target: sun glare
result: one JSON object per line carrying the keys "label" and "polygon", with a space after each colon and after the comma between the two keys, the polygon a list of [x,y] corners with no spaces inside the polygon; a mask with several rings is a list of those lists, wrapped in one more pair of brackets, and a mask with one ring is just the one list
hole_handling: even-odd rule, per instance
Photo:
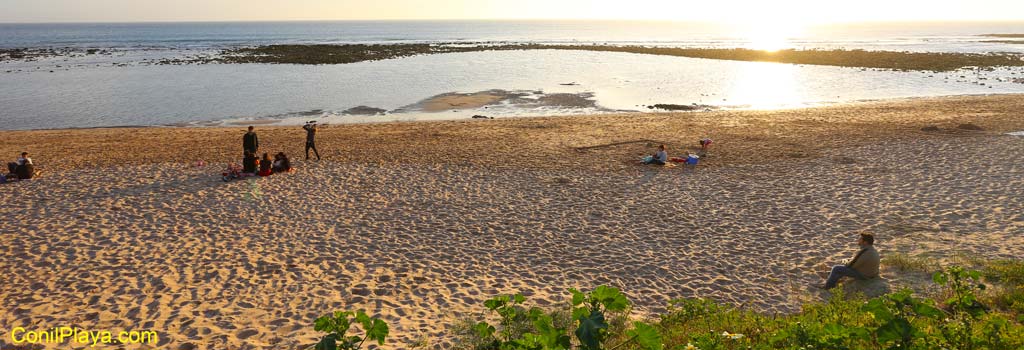
{"label": "sun glare", "polygon": [[752,49],[773,52],[792,47],[794,47],[790,40],[802,34],[802,26],[791,23],[779,23],[762,23],[746,26],[740,36],[747,41],[746,47]]}
{"label": "sun glare", "polygon": [[773,109],[790,107],[798,104],[803,98],[799,91],[795,75],[796,65],[760,62],[743,62],[743,70],[739,72],[731,89],[728,100],[739,105],[755,109]]}

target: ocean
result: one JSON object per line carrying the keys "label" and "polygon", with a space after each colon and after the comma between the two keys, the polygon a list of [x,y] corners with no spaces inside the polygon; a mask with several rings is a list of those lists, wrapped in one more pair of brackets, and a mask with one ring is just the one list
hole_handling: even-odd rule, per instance
{"label": "ocean", "polygon": [[[795,108],[870,100],[998,93],[1024,93],[1024,70],[1013,68],[938,73],[881,71],[868,69],[700,59],[620,53],[545,50],[440,54],[340,65],[286,65],[245,64],[153,65],[150,60],[213,52],[225,48],[271,44],[490,42],[639,45],[677,47],[758,48],[759,42],[748,30],[704,23],[587,21],[344,21],[332,22],[136,23],[92,24],[0,24],[0,48],[66,48],[74,53],[93,48],[107,52],[103,55],[64,55],[36,60],[0,62],[0,130],[141,125],[232,125],[252,122],[290,124],[312,119],[335,123],[469,118],[472,114],[498,117],[608,113],[651,110],[646,106],[657,104],[701,105],[716,108],[755,109]],[[778,38],[782,48],[811,49],[853,49],[928,52],[1024,52],[1024,43],[1004,42],[979,35],[994,33],[1019,33],[1024,23],[869,23],[813,27]],[[589,103],[547,104],[508,101],[484,107],[436,112],[417,111],[416,104],[435,95],[474,92],[498,90],[538,99],[553,95],[585,99]],[[382,115],[352,115],[345,112],[360,105],[389,111]]]}

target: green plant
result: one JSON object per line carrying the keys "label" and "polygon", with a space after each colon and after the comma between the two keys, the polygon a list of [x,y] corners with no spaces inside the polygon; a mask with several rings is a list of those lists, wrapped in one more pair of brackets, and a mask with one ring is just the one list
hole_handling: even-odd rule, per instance
{"label": "green plant", "polygon": [[[610,336],[608,319],[609,313],[619,312],[624,313],[628,310],[631,304],[624,294],[617,288],[605,286],[599,286],[589,293],[584,293],[574,289],[570,289],[572,296],[572,319],[576,321],[577,327],[574,333],[579,341],[582,349],[591,350],[597,350],[602,349],[605,342]],[[662,349],[661,337],[657,329],[646,323],[637,321],[632,324],[632,328],[624,331],[627,339],[609,349],[615,349],[634,342],[639,348],[658,350]]]}
{"label": "green plant", "polygon": [[1011,285],[1024,285],[1024,261],[1016,260],[996,260],[985,263],[982,272],[987,279]]}
{"label": "green plant", "polygon": [[478,338],[485,341],[477,348],[490,349],[522,349],[526,350],[555,349],[570,349],[570,340],[564,327],[555,326],[555,318],[537,307],[527,310],[520,305],[526,300],[520,293],[513,295],[503,295],[485,301],[485,305],[489,310],[498,314],[501,318],[500,327],[500,334],[497,328],[485,322],[479,322],[473,326],[473,330]]}
{"label": "green plant", "polygon": [[625,339],[609,349],[615,349],[629,345],[642,349],[662,350],[660,334],[654,326],[643,322],[632,322],[631,327],[615,327],[621,331],[612,332],[608,318],[616,313],[624,313],[628,310],[630,303],[618,289],[601,286],[587,294],[571,288],[572,302],[571,322],[566,322],[564,314],[557,312],[548,312],[536,307],[528,309],[522,306],[526,298],[519,294],[497,296],[483,303],[490,310],[501,318],[497,327],[487,322],[478,322],[471,325],[471,332],[475,339],[463,343],[473,344],[474,349],[487,350],[567,350],[573,348],[569,328],[574,327],[574,333],[581,349],[604,349],[604,343],[614,334]]}
{"label": "green plant", "polygon": [[986,289],[985,285],[981,283],[981,273],[978,271],[970,271],[958,266],[952,266],[944,271],[936,272],[933,276],[933,281],[938,284],[947,286],[951,295],[945,302],[955,315],[965,313],[977,318],[987,310],[978,300],[975,291],[982,291]]}
{"label": "green plant", "polygon": [[911,271],[930,272],[935,271],[936,263],[931,259],[923,257],[913,257],[899,253],[888,254],[883,260],[882,263],[887,266],[903,271]]}
{"label": "green plant", "polygon": [[[369,317],[362,309],[356,312],[344,311],[337,311],[330,315],[322,316],[315,321],[314,330],[326,333],[315,346],[315,350],[350,350],[361,349],[364,342],[369,339],[383,345],[389,332],[389,326],[382,319]],[[354,322],[360,324],[365,334],[361,337],[356,335],[346,335]]]}

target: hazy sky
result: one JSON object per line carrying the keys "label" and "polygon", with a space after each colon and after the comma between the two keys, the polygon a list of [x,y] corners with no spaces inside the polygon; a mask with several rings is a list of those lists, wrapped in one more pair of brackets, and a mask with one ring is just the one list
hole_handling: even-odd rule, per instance
{"label": "hazy sky", "polygon": [[846,1],[824,0],[715,0],[695,1],[673,0],[356,0],[0,0],[0,22],[111,22],[164,21],[313,20],[380,19],[631,19],[725,21],[742,21],[755,20],[759,22],[796,21],[807,23],[902,20],[1024,20],[1024,0],[858,0]]}

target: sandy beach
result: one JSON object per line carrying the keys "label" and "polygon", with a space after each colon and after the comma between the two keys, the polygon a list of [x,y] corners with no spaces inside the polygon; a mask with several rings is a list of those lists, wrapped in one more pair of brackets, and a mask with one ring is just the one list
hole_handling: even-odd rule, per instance
{"label": "sandy beach", "polygon": [[[29,150],[44,175],[36,180],[1,185],[0,271],[0,347],[8,349],[12,327],[40,329],[69,325],[92,329],[145,329],[160,332],[160,349],[302,349],[316,342],[313,319],[334,310],[363,309],[391,323],[392,336],[384,348],[401,349],[425,342],[429,348],[451,348],[445,330],[461,318],[484,313],[483,301],[500,293],[522,292],[532,304],[555,308],[566,303],[568,287],[587,289],[603,284],[621,288],[635,303],[637,315],[661,311],[672,298],[706,297],[766,312],[793,312],[814,295],[806,289],[822,266],[851,256],[857,232],[875,232],[879,251],[945,258],[960,254],[988,258],[1019,258],[1024,252],[1024,137],[1007,135],[1024,129],[1024,97],[1018,94],[887,101],[794,110],[609,115],[322,126],[318,139],[322,162],[302,160],[304,133],[299,127],[257,126],[263,152],[285,151],[296,161],[296,173],[224,183],[219,176],[226,162],[240,162],[242,128],[121,128],[0,132],[0,153],[8,161]],[[664,142],[672,157],[694,151],[703,136],[715,139],[711,152],[696,168],[640,166],[637,160]],[[883,274],[895,287],[908,282],[883,265]]]}

